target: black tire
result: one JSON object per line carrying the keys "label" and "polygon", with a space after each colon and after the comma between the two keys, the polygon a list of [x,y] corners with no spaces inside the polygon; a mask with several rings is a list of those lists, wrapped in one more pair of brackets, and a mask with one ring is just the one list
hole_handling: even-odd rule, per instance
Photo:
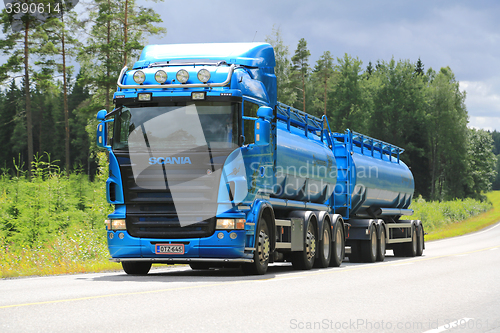
{"label": "black tire", "polygon": [[258,231],[256,234],[256,248],[254,252],[253,263],[246,263],[242,265],[242,270],[244,274],[249,275],[262,275],[266,273],[268,268],[270,252],[270,242],[269,231],[267,222],[265,218],[261,218],[259,222]]}
{"label": "black tire", "polygon": [[378,240],[377,251],[377,259],[375,260],[382,262],[385,260],[386,246],[385,228],[384,225],[381,225],[380,228],[380,236]]}
{"label": "black tire", "polygon": [[331,253],[330,267],[339,267],[342,263],[345,256],[345,245],[344,232],[341,221],[336,221],[333,236],[333,241],[331,245],[332,250]]}
{"label": "black tire", "polygon": [[412,226],[412,237],[411,235],[412,240],[411,242],[403,244],[404,252],[405,256],[408,257],[415,257],[417,253],[417,235],[416,230],[414,226]]}
{"label": "black tire", "polygon": [[194,270],[207,270],[211,267],[210,264],[211,263],[203,262],[192,262],[190,263],[189,264],[190,268]]}
{"label": "black tire", "polygon": [[364,262],[371,263],[375,262],[377,257],[377,236],[376,229],[375,225],[372,224],[370,227],[370,239],[361,241],[361,258]]}
{"label": "black tire", "polygon": [[317,239],[317,232],[314,224],[311,219],[308,224],[307,230],[305,235],[304,244],[304,250],[299,252],[294,252],[292,256],[292,265],[294,269],[304,270],[308,270],[312,268],[315,260]]}
{"label": "black tire", "polygon": [[332,249],[331,245],[332,241],[330,223],[325,220],[323,224],[322,240],[319,242],[318,251],[318,256],[314,262],[314,267],[319,268],[324,268],[329,267],[330,262],[332,257]]}
{"label": "black tire", "polygon": [[123,270],[128,274],[131,275],[147,275],[152,265],[152,263],[151,262],[127,261],[123,261],[121,262]]}
{"label": "black tire", "polygon": [[421,225],[419,225],[417,229],[417,247],[416,256],[422,256],[424,249],[424,233],[423,226]]}

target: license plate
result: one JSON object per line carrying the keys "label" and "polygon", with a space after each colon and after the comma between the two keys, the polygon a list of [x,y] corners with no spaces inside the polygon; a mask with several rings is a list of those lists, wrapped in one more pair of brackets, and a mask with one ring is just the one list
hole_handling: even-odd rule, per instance
{"label": "license plate", "polygon": [[184,244],[156,244],[155,247],[155,253],[158,254],[183,254],[185,253]]}

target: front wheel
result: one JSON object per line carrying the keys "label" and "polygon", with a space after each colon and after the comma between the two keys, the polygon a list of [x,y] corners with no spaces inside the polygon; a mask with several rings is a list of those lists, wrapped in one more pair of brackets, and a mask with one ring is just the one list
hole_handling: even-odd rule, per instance
{"label": "front wheel", "polygon": [[249,275],[262,275],[266,273],[268,268],[269,259],[270,253],[270,241],[268,228],[267,221],[262,217],[259,222],[258,232],[256,242],[256,248],[254,252],[253,263],[246,263],[242,265],[242,270],[244,274]]}
{"label": "front wheel", "polygon": [[147,275],[152,265],[152,263],[151,262],[131,261],[123,261],[121,262],[123,270],[128,274],[131,275]]}

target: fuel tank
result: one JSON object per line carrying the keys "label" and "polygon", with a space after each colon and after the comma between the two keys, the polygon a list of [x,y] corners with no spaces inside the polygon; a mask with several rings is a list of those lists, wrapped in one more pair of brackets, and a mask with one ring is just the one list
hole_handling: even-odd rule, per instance
{"label": "fuel tank", "polygon": [[288,132],[285,124],[279,121],[277,123],[277,141],[276,182],[274,188],[274,196],[278,198],[317,203],[325,203],[329,199],[333,192],[337,178],[337,174],[335,158],[332,150],[328,147],[326,143],[321,141],[320,137],[308,132],[307,138],[304,130],[292,126]]}
{"label": "fuel tank", "polygon": [[380,208],[393,208],[406,209],[410,205],[414,190],[414,181],[413,176],[407,165],[400,159],[399,155],[404,150],[381,141],[358,134],[353,136],[350,131],[343,134],[335,133],[335,154],[338,170],[338,178],[334,196],[334,205],[337,211],[344,213],[348,210],[348,216],[373,216],[373,212]]}

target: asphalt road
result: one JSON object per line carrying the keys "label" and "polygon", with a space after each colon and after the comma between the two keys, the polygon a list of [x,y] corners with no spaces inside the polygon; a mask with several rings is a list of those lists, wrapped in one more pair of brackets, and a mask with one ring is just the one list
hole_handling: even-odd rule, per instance
{"label": "asphalt road", "polygon": [[147,277],[128,276],[121,272],[113,273],[85,274],[0,280],[0,332],[276,332],[310,332],[314,331],[341,332],[500,332],[500,223],[481,232],[445,240],[427,243],[423,258],[394,258],[389,250],[384,263],[358,264],[344,263],[341,268],[317,269],[306,271],[295,271],[287,264],[273,265],[266,276],[244,276],[237,270],[193,271],[187,267],[153,269]]}

